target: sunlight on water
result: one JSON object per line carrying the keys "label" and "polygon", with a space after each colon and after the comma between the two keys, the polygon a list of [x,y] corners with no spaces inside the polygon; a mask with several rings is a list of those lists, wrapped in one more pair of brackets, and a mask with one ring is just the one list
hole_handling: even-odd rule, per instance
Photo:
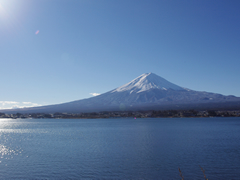
{"label": "sunlight on water", "polygon": [[[14,155],[18,155],[23,152],[20,150],[14,150],[1,144],[0,145],[0,158],[3,159],[9,159],[13,158]],[[1,160],[0,163],[2,162]]]}
{"label": "sunlight on water", "polygon": [[17,146],[15,146],[15,143],[12,143],[16,140],[10,135],[14,134],[24,133],[28,132],[28,130],[22,129],[13,129],[16,128],[16,122],[13,121],[15,120],[9,119],[0,119],[0,163],[3,163],[3,159],[4,161],[14,158],[14,156],[17,156],[22,153],[22,149]]}
{"label": "sunlight on water", "polygon": [[6,155],[16,154],[16,152],[15,151],[10,149],[5,146],[0,144],[0,150],[1,158],[2,158]]}
{"label": "sunlight on water", "polygon": [[36,130],[30,129],[0,129],[0,133],[15,133],[19,134],[24,133],[36,133],[36,132],[41,134],[44,133],[48,133],[48,131],[39,129],[34,129]]}

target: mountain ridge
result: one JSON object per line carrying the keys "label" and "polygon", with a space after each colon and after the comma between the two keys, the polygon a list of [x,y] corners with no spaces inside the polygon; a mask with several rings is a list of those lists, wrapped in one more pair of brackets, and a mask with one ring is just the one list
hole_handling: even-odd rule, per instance
{"label": "mountain ridge", "polygon": [[193,108],[217,108],[221,107],[224,108],[224,106],[228,108],[240,107],[240,98],[231,95],[229,96],[225,96],[220,94],[214,93],[196,91],[186,88],[181,87],[172,83],[161,77],[153,73],[145,73],[136,78],[128,83],[100,95],[86,99],[78,100],[66,103],[60,104],[36,107],[29,108],[25,108],[14,110],[0,110],[3,112],[36,112],[49,113],[62,112],[75,113],[88,112],[111,111],[115,111],[122,110],[126,111],[137,110],[149,109],[150,108],[155,109],[159,108],[166,109]]}

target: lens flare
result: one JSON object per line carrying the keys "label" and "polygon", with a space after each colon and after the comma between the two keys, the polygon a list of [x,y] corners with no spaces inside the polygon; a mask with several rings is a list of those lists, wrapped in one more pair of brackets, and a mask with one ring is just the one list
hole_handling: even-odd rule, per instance
{"label": "lens flare", "polygon": [[35,32],[36,36],[39,32],[39,30],[38,30]]}

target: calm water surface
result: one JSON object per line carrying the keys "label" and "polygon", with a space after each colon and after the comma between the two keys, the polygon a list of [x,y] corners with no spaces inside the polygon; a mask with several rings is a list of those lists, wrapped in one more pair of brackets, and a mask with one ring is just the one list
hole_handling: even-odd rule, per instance
{"label": "calm water surface", "polygon": [[79,119],[75,120],[69,119],[0,119],[0,179],[161,179],[165,180],[180,179],[178,168],[182,171],[185,180],[201,179],[204,180],[203,174],[199,165],[205,169],[205,173],[208,179],[216,180],[227,179],[240,179],[240,118],[187,118],[129,119]]}

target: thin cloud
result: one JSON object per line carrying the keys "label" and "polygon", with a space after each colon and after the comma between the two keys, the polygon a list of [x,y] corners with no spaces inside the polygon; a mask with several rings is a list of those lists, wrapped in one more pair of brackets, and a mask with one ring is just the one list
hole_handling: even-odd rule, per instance
{"label": "thin cloud", "polygon": [[98,93],[90,93],[91,95],[96,96],[101,95]]}
{"label": "thin cloud", "polygon": [[21,102],[24,104],[32,104],[32,102]]}
{"label": "thin cloud", "polygon": [[10,109],[23,108],[32,107],[41,106],[43,105],[35,103],[29,102],[24,102],[8,101],[0,101],[0,109]]}
{"label": "thin cloud", "polygon": [[7,105],[18,104],[18,102],[12,101],[0,101],[0,104],[4,105],[3,106]]}

